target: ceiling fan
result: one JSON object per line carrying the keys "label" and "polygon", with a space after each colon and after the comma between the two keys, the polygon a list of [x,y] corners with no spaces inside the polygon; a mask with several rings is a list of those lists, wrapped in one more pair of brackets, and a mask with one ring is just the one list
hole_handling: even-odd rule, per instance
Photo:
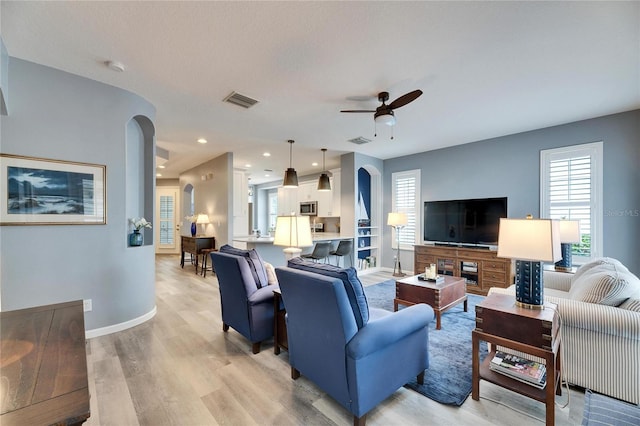
{"label": "ceiling fan", "polygon": [[374,113],[374,119],[376,123],[385,124],[391,126],[393,126],[396,122],[393,110],[402,107],[418,98],[423,92],[420,90],[415,90],[405,94],[396,99],[388,105],[386,103],[389,99],[389,92],[380,92],[378,95],[378,100],[383,103],[375,110],[342,110],[339,112],[348,113]]}

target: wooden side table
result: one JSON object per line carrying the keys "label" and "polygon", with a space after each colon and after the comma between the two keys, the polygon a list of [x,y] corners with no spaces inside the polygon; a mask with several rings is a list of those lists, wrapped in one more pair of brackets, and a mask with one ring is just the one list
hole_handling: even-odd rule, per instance
{"label": "wooden side table", "polygon": [[274,296],[273,300],[274,312],[274,354],[279,355],[281,348],[288,350],[288,340],[285,316],[286,312],[282,305],[282,297],[280,289],[278,288],[273,290]]}
{"label": "wooden side table", "polygon": [[[476,306],[476,327],[472,332],[472,400],[479,400],[479,383],[482,379],[544,403],[546,407],[546,425],[554,425],[555,417],[555,395],[561,395],[560,378],[560,344],[559,321],[555,304],[547,302],[542,310],[532,310],[516,306],[514,295],[492,294]],[[547,384],[542,390],[491,370],[490,362],[495,354],[495,347],[481,364],[479,360],[479,345],[480,341],[505,347],[544,359],[547,371]]]}
{"label": "wooden side table", "polygon": [[198,272],[198,261],[199,257],[202,253],[202,249],[215,249],[215,237],[199,237],[181,236],[181,259],[180,264],[183,269],[184,267],[184,257],[185,253],[189,253],[195,256],[195,269],[196,275]]}

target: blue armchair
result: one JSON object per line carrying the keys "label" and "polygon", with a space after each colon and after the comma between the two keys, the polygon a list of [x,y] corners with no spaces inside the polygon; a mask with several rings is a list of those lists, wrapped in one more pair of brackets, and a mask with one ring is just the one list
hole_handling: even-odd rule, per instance
{"label": "blue armchair", "polygon": [[218,279],[220,295],[223,329],[226,333],[230,326],[252,342],[252,351],[255,355],[260,352],[261,342],[273,336],[274,317],[273,300],[273,290],[278,286],[264,286],[259,289],[251,266],[245,257],[219,252],[212,252],[211,257]]}
{"label": "blue armchair", "polygon": [[414,377],[422,384],[424,379],[424,370],[428,368],[428,325],[434,318],[432,307],[424,304],[415,305],[394,313],[374,308],[369,309],[360,283],[353,268],[344,269],[322,264],[323,269],[316,273],[289,267],[276,269],[283,300],[287,313],[287,327],[291,375],[294,380],[302,374],[336,400],[354,415],[354,425],[365,425],[366,413]]}

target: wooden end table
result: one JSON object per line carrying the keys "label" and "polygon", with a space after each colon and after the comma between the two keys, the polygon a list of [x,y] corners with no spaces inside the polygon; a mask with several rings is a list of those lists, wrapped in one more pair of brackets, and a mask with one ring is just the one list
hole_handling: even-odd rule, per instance
{"label": "wooden end table", "polygon": [[288,350],[288,338],[285,317],[286,311],[282,306],[282,297],[280,288],[273,289],[274,296],[273,300],[274,312],[274,354],[279,355],[281,348]]}
{"label": "wooden end table", "polygon": [[[479,400],[479,383],[482,379],[546,404],[546,425],[554,425],[555,417],[555,395],[561,395],[560,370],[560,343],[559,320],[555,304],[546,302],[542,310],[525,309],[516,305],[514,295],[492,294],[476,306],[476,327],[472,332],[472,400]],[[547,374],[547,385],[540,389],[491,370],[490,363],[495,354],[495,347],[481,364],[479,360],[479,344],[481,340],[493,345],[497,345],[545,359]]]}
{"label": "wooden end table", "polygon": [[432,282],[419,280],[417,275],[415,276],[403,278],[396,281],[396,297],[394,300],[394,311],[398,311],[398,304],[409,306],[420,303],[425,303],[430,305],[434,310],[436,317],[436,329],[441,330],[441,314],[452,307],[460,303],[464,303],[464,311],[467,312],[468,306],[465,281],[462,277],[444,276],[444,282],[436,284]]}

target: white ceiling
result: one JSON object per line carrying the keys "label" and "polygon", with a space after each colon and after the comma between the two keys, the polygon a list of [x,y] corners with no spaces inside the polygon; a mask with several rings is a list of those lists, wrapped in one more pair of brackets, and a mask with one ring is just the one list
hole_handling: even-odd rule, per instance
{"label": "white ceiling", "polygon": [[[640,2],[156,2],[27,2],[1,1],[1,33],[10,55],[121,87],[148,99],[157,108],[156,129],[157,144],[171,153],[162,177],[177,177],[179,173],[228,151],[234,152],[234,167],[243,168],[250,164],[252,184],[280,178],[289,162],[287,139],[294,139],[293,166],[302,174],[321,171],[310,162],[323,162],[320,148],[327,147],[327,168],[338,167],[340,154],[354,151],[384,159],[640,108]],[[374,129],[373,114],[341,114],[340,109],[375,109],[377,92],[389,90],[391,100],[417,88],[425,94],[396,112],[394,139],[390,140],[390,127]],[[247,110],[221,101],[234,90],[261,102]],[[108,59],[123,62],[127,71],[118,74],[103,65]],[[346,140],[362,136],[373,142],[357,146]],[[196,144],[197,138],[207,138],[207,145]],[[262,157],[263,151],[271,151],[271,158]],[[265,168],[274,170],[266,179]]]}

